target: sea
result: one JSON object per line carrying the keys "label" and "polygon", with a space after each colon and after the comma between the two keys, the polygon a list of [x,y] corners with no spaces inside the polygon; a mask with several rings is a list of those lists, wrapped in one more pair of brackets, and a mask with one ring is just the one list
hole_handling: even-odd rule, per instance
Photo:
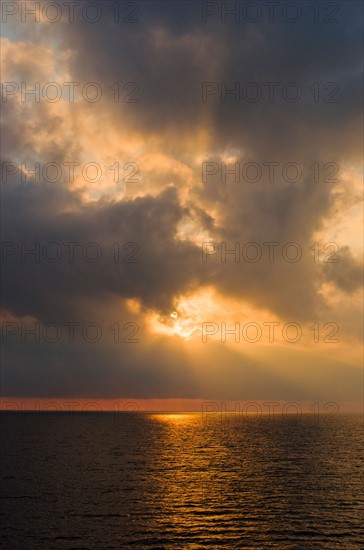
{"label": "sea", "polygon": [[87,549],[236,549],[364,549],[364,487],[363,416],[338,414],[327,418],[308,415],[274,415],[255,417],[228,414],[123,412],[119,413],[63,413],[1,412],[1,526],[0,547],[5,550],[48,549],[82,550]]}

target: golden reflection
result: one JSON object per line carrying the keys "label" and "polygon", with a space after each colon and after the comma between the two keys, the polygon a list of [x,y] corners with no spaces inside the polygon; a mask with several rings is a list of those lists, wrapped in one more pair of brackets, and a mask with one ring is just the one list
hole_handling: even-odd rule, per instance
{"label": "golden reflection", "polygon": [[193,541],[206,542],[209,537],[209,532],[213,527],[216,547],[221,547],[226,537],[225,512],[229,513],[225,493],[229,483],[235,480],[235,473],[225,474],[221,466],[225,464],[229,467],[229,451],[219,437],[219,424],[207,427],[202,420],[201,413],[163,413],[150,415],[159,436],[160,446],[153,453],[153,467],[163,474],[154,479],[154,495],[158,495],[158,507],[163,510],[163,515],[154,520],[151,526],[156,530],[168,532],[172,529],[180,533],[188,533],[191,543],[183,547],[194,549],[201,548]]}
{"label": "golden reflection", "polygon": [[155,421],[163,422],[179,426],[183,424],[187,424],[195,420],[197,416],[202,413],[157,413],[155,414],[151,414],[149,417]]}

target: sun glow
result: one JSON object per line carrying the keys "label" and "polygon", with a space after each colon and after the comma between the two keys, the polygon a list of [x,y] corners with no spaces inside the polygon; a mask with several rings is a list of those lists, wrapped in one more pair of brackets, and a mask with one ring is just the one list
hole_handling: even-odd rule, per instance
{"label": "sun glow", "polygon": [[186,339],[192,337],[195,333],[200,334],[201,328],[190,318],[183,318],[178,316],[176,312],[173,312],[169,317],[165,317],[155,314],[150,319],[150,328],[151,332],[171,336],[177,336]]}
{"label": "sun glow", "polygon": [[208,288],[186,296],[182,296],[176,299],[175,305],[176,309],[166,316],[154,313],[149,317],[149,327],[151,332],[172,336],[178,336],[185,339],[189,339],[193,337],[201,338],[201,323],[211,316],[216,316],[216,299],[214,289]]}
{"label": "sun glow", "polygon": [[[238,316],[237,311],[241,311],[241,305],[234,300],[223,299],[212,287],[207,287],[194,293],[178,297],[175,302],[175,310],[167,315],[162,315],[154,312],[148,316],[148,322],[149,330],[153,333],[180,337],[184,339],[201,339],[202,324],[208,322],[219,322],[224,321],[235,320]],[[245,317],[248,312],[245,312]]]}

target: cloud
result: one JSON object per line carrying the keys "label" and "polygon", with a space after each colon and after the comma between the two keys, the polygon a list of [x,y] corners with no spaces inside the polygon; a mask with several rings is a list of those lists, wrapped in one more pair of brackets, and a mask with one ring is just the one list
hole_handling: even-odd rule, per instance
{"label": "cloud", "polygon": [[[103,19],[94,25],[79,18],[74,22],[12,24],[3,45],[5,80],[28,83],[54,81],[65,91],[64,82],[78,82],[76,102],[71,103],[66,93],[59,102],[22,102],[16,94],[3,103],[3,129],[7,136],[3,149],[3,163],[25,163],[31,170],[35,163],[98,163],[103,170],[102,180],[92,183],[77,173],[73,182],[67,181],[66,170],[58,183],[46,183],[43,173],[37,183],[31,175],[21,182],[20,171],[2,184],[3,218],[3,241],[15,244],[14,254],[3,260],[3,310],[21,320],[25,316],[45,323],[76,319],[105,318],[105,311],[119,312],[121,319],[128,320],[127,299],[135,299],[140,304],[139,323],[146,328],[151,312],[167,321],[179,301],[203,288],[213,288],[223,304],[235,299],[236,316],[245,306],[263,311],[284,321],[325,321],[328,312],[339,312],[332,293],[324,289],[335,287],[344,301],[352,298],[362,283],[357,243],[340,243],[340,262],[315,261],[313,243],[326,244],[321,239],[338,220],[349,228],[345,235],[356,233],[351,209],[359,207],[359,194],[350,189],[362,153],[360,19],[361,6],[356,2],[345,2],[337,24],[313,24],[306,10],[303,19],[292,25],[283,20],[255,24],[223,22],[217,17],[202,24],[200,3],[140,3],[139,24],[114,24],[112,3],[103,2]],[[149,397],[217,397],[223,378],[225,382],[224,397],[234,396],[234,381],[250,379],[246,389],[235,396],[264,395],[268,386],[276,396],[286,393],[305,398],[315,393],[314,367],[304,377],[304,391],[299,392],[299,378],[291,380],[280,364],[292,360],[288,352],[282,359],[268,352],[264,360],[278,369],[267,377],[264,363],[233,355],[229,349],[218,347],[202,353],[202,363],[211,366],[211,382],[204,382],[193,359],[174,341],[150,335],[134,352],[123,350],[121,369],[116,354],[102,345],[94,356],[91,348],[57,347],[56,360],[47,348],[12,347],[8,355],[8,392],[37,392],[37,378],[44,377],[38,395],[56,394],[113,395],[125,391],[128,396]],[[222,182],[222,161],[229,166],[255,163],[265,171],[257,183],[231,177]],[[238,243],[239,249],[252,242],[263,250],[263,257],[256,262],[220,256],[223,245],[230,251]],[[116,162],[138,166],[137,183],[115,182],[110,167]],[[84,244],[96,241],[103,252],[99,262],[86,261],[82,254]],[[102,98],[96,103],[86,101],[81,92],[92,81],[102,88]],[[302,166],[300,181],[287,181],[281,170],[288,162]],[[52,242],[62,249],[62,258],[58,262],[44,261],[42,251]],[[303,256],[295,263],[281,255],[286,243],[297,243]],[[21,245],[31,247],[40,244],[40,261],[21,260]],[[350,301],[344,316],[345,333],[356,341],[357,329],[347,321],[355,308]],[[251,102],[241,92],[249,82],[263,94],[261,101]],[[288,83],[295,82],[303,96],[298,102],[287,102]],[[349,367],[342,360],[330,388],[341,383],[345,369],[353,373],[355,360]],[[202,177],[202,162],[215,163],[219,171],[204,181]],[[216,251],[202,262],[202,243],[215,243]],[[202,82],[213,82],[214,92],[202,102]],[[223,102],[220,92],[236,87],[241,93],[237,102],[230,93]],[[278,243],[274,262],[269,260],[265,243]],[[265,164],[274,162],[279,166],[272,182]],[[324,181],[335,162],[338,181]],[[70,242],[77,243],[74,263],[68,260]],[[120,82],[121,101],[116,101],[111,85]],[[125,102],[126,94],[134,89],[139,102]],[[274,100],[270,101],[268,82],[276,82]],[[140,262],[125,262],[122,256],[135,253]],[[329,365],[323,361],[320,381],[327,376]],[[122,260],[115,261],[115,243],[119,243]],[[230,365],[227,377],[222,370],[222,363]],[[50,364],[54,379],[44,375]],[[311,350],[312,366],[320,362]],[[302,361],[298,372],[307,369]]]}
{"label": "cloud", "polygon": [[[183,214],[173,188],[167,188],[155,198],[147,196],[128,201],[83,204],[75,193],[71,194],[60,187],[33,184],[25,185],[9,185],[3,195],[4,207],[3,260],[5,292],[3,306],[18,315],[34,315],[41,319],[57,318],[59,311],[76,310],[78,299],[97,300],[113,296],[121,298],[138,297],[146,307],[169,312],[173,306],[174,296],[195,286],[198,279],[199,249],[186,241],[182,242],[175,239],[176,227]],[[25,250],[34,250],[37,245],[39,252],[38,256],[26,255]],[[96,243],[87,254],[87,243]],[[100,260],[91,262],[98,254]],[[54,262],[48,260],[56,257],[60,258]]]}
{"label": "cloud", "polygon": [[340,260],[337,264],[329,263],[325,264],[324,269],[327,281],[332,282],[341,290],[348,293],[351,293],[359,288],[363,286],[363,266],[360,258],[355,258],[351,252],[349,247],[347,246],[340,249]]}

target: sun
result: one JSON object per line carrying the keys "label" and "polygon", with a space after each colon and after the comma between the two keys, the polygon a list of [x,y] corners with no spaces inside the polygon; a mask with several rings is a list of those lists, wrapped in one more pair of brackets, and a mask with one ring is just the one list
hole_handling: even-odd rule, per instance
{"label": "sun", "polygon": [[184,339],[201,338],[201,323],[206,318],[210,318],[211,314],[211,308],[215,302],[215,298],[212,289],[207,288],[186,296],[181,296],[176,299],[175,304],[176,309],[164,316],[154,312],[149,318],[149,327],[152,333],[164,334],[170,336],[177,336]]}

